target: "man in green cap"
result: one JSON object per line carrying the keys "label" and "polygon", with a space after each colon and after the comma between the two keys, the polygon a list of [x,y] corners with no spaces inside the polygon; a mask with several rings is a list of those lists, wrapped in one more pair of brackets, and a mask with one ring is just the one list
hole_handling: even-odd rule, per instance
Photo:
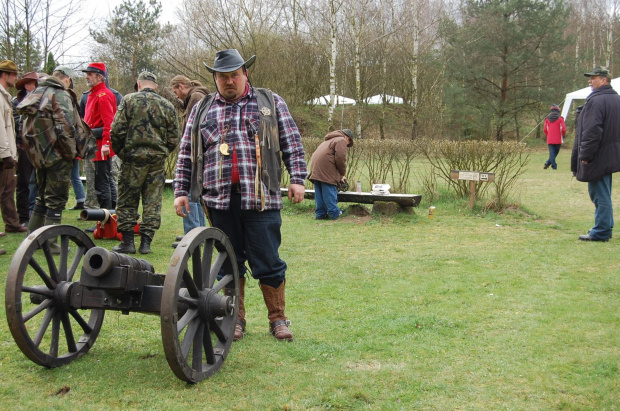
{"label": "man in green cap", "polygon": [[122,161],[118,185],[118,199],[116,209],[118,220],[118,229],[122,234],[122,242],[112,251],[132,254],[136,252],[134,242],[134,229],[140,199],[143,205],[142,220],[140,227],[141,241],[139,252],[143,254],[151,253],[150,245],[156,230],[160,228],[162,195],[165,181],[165,160],[176,147],[179,140],[178,123],[174,106],[167,100],[156,93],[158,80],[154,74],[146,71],[139,74],[136,85],[138,91],[125,96],[121,102],[112,124],[110,133],[112,148]]}
{"label": "man in green cap", "polygon": [[[18,156],[14,132],[15,128],[10,100],[12,98],[8,91],[9,88],[15,86],[18,79],[18,70],[16,64],[10,60],[5,60],[0,63],[0,91],[3,95],[0,99],[0,108],[2,115],[0,115],[0,208],[5,225],[6,232],[26,232],[25,228],[21,226],[17,213],[14,199],[14,195],[16,187],[16,181],[14,173],[15,164]],[[5,236],[4,232],[0,232],[0,236]]]}
{"label": "man in green cap", "polygon": [[[73,70],[65,66],[59,66],[54,70],[53,74],[44,81],[17,106],[18,112],[24,116],[22,139],[27,153],[35,169],[38,194],[28,226],[29,233],[42,226],[60,224],[63,211],[68,200],[73,162],[76,156],[75,135],[77,128],[81,126],[76,106],[76,97],[67,90],[72,83]],[[61,250],[57,244],[51,244],[52,252],[57,253]],[[39,116],[37,112],[45,114]]]}
{"label": "man in green cap", "polygon": [[620,95],[611,87],[611,75],[606,67],[595,66],[592,71],[585,74],[592,89],[579,115],[571,160],[571,170],[579,181],[587,182],[589,195],[595,207],[594,225],[586,234],[579,236],[579,240],[586,241],[606,242],[611,238],[614,225],[613,208],[611,194],[613,173],[620,171],[620,104]]}

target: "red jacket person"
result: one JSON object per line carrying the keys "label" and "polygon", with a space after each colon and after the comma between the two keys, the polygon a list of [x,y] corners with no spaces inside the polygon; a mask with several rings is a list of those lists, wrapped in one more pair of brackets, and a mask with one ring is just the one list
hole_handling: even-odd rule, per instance
{"label": "red jacket person", "polygon": [[111,181],[111,159],[115,154],[111,147],[110,132],[112,123],[117,110],[116,99],[112,92],[105,84],[106,67],[104,63],[98,62],[93,62],[85,69],[87,85],[91,88],[85,108],[84,120],[96,136],[98,149],[94,159],[95,163],[95,189],[99,206],[105,209],[113,209],[117,199],[112,198]]}

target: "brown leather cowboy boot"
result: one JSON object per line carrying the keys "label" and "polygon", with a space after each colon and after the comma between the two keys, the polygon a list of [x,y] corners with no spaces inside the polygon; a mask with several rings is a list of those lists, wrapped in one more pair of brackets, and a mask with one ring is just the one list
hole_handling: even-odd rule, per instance
{"label": "brown leather cowboy boot", "polygon": [[290,323],[284,314],[285,306],[285,280],[277,289],[267,285],[259,284],[268,310],[268,316],[270,324],[270,333],[279,341],[293,341],[293,335],[289,328]]}
{"label": "brown leather cowboy boot", "polygon": [[[246,323],[245,316],[244,293],[246,280],[246,276],[239,279],[239,297],[238,304],[239,306],[237,320],[233,341],[237,341],[243,338],[245,333],[245,329]],[[233,290],[226,287],[224,290],[224,294],[228,296],[234,296]]]}

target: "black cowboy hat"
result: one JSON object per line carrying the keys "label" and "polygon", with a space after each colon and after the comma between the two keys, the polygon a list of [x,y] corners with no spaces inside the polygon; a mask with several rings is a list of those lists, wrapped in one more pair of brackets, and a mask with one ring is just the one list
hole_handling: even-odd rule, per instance
{"label": "black cowboy hat", "polygon": [[244,66],[248,68],[255,62],[256,56],[255,54],[245,62],[239,52],[235,49],[228,49],[217,52],[215,58],[213,67],[208,66],[207,64],[203,62],[208,71],[212,73],[219,72],[227,73],[232,72]]}

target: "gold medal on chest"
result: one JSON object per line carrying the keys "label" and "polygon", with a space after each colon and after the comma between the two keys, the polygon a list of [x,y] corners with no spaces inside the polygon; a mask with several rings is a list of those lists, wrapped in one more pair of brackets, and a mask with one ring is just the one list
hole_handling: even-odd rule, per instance
{"label": "gold medal on chest", "polygon": [[222,155],[229,155],[229,147],[227,143],[222,143],[221,145],[220,143],[219,149]]}

